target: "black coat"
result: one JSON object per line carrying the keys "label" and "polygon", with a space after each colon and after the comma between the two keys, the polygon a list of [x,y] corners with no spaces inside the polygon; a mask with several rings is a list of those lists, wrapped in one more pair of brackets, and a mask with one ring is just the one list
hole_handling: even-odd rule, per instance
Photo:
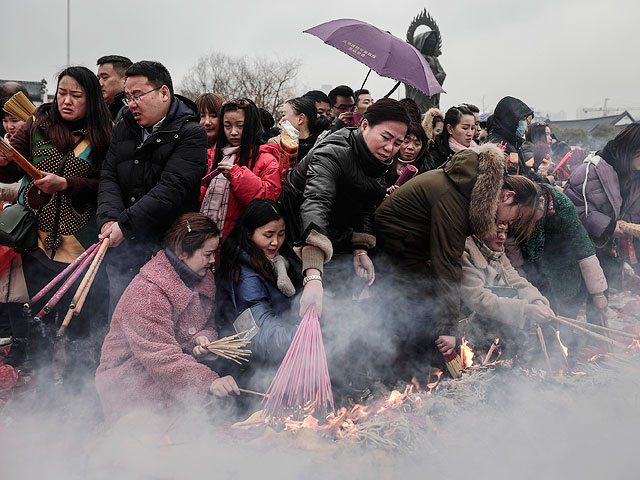
{"label": "black coat", "polygon": [[443,134],[441,132],[430,144],[428,148],[426,163],[427,163],[427,170],[431,170],[439,168],[451,158],[454,154],[453,150],[449,147],[448,140],[449,137],[443,138]]}
{"label": "black coat", "polygon": [[520,100],[516,98],[507,96],[498,102],[493,117],[493,125],[488,138],[488,142],[498,144],[502,143],[506,147],[505,152],[507,156],[512,153],[517,153],[519,168],[509,166],[509,174],[519,173],[525,175],[529,173],[530,168],[525,165],[526,160],[521,148],[524,142],[524,139],[516,135],[519,120],[533,114],[533,110]]}
{"label": "black coat", "polygon": [[299,164],[296,169],[288,171],[280,201],[287,211],[287,233],[294,244],[302,244],[313,229],[327,237],[331,242],[335,253],[351,252],[356,244],[351,241],[354,233],[365,234],[373,237],[373,222],[375,209],[384,198],[386,191],[384,184],[384,176],[391,164],[392,160],[382,162],[369,151],[358,128],[344,128],[328,136],[315,146]]}
{"label": "black coat", "polygon": [[128,109],[124,112],[123,117],[114,127],[112,141],[102,168],[98,197],[97,219],[98,227],[110,221],[117,221],[125,237],[125,242],[110,256],[117,258],[116,252],[128,255],[128,259],[119,258],[123,268],[141,266],[146,260],[148,255],[159,245],[164,233],[181,214],[199,210],[199,195],[200,181],[207,169],[207,142],[206,131],[199,123],[198,110],[194,103],[185,98],[174,96],[167,115],[161,127],[143,142],[141,129]]}

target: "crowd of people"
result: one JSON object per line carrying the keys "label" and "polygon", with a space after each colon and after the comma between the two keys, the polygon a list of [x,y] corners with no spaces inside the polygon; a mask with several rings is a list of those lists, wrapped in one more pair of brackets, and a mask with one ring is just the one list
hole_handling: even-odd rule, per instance
{"label": "crowd of people", "polygon": [[[11,330],[11,349],[3,361],[30,375],[32,389],[48,392],[55,380],[53,361],[56,334],[76,287],[40,319],[21,306],[97,241],[109,238],[109,249],[80,315],[74,318],[62,341],[65,357],[61,383],[66,391],[97,390],[106,420],[115,420],[137,407],[164,412],[190,402],[204,406],[214,396],[226,402],[240,401],[240,388],[266,391],[308,308],[315,305],[320,317],[335,394],[353,398],[376,382],[387,385],[442,364],[471,330],[478,342],[492,341],[498,330],[516,357],[534,326],[551,322],[556,314],[575,318],[585,306],[589,321],[600,322],[606,316],[609,287],[620,289],[623,272],[636,267],[637,241],[622,232],[620,222],[640,223],[640,123],[630,124],[597,152],[559,149],[548,125],[533,122],[533,109],[520,99],[505,96],[487,119],[472,103],[422,112],[413,100],[373,99],[370,92],[340,85],[327,94],[315,89],[283,103],[279,124],[250,98],[224,98],[212,91],[189,100],[175,92],[171,76],[162,63],[110,55],[97,60],[98,73],[81,66],[66,67],[58,76],[54,101],[40,105],[26,123],[2,111],[4,138],[45,176],[35,180],[8,157],[0,155],[1,196],[6,205],[17,203],[36,214],[38,247],[21,255],[2,246],[0,288],[4,291],[2,317]],[[246,331],[252,354],[242,366],[213,354],[205,347],[215,340]],[[280,126],[286,122],[298,132],[297,158],[282,149]],[[3,105],[22,86],[10,82],[0,87]],[[399,179],[410,165],[418,171],[416,176],[400,186]]]}

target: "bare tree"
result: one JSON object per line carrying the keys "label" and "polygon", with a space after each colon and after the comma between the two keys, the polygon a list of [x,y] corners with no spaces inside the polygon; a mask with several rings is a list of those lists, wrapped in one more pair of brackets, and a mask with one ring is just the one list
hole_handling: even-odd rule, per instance
{"label": "bare tree", "polygon": [[214,52],[199,58],[197,62],[183,78],[179,91],[183,95],[193,99],[202,93],[209,92],[218,93],[226,99],[247,97],[255,101],[256,105],[265,109],[276,117],[281,104],[289,98],[296,96],[294,85],[300,65],[299,61],[294,59],[284,60],[275,60],[262,57],[249,58],[243,57],[234,57],[224,54]]}

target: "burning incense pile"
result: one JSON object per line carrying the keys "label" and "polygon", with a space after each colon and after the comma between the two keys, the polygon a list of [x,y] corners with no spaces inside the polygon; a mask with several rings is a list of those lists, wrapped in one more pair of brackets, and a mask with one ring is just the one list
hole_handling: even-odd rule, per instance
{"label": "burning incense pile", "polygon": [[268,390],[268,397],[264,410],[266,415],[270,417],[282,418],[288,410],[311,403],[320,411],[325,411],[328,405],[333,411],[334,407],[332,389],[326,361],[326,357],[316,308],[313,304],[307,311],[293,339],[289,349]]}
{"label": "burning incense pile", "polygon": [[231,336],[222,338],[210,343],[204,347],[217,356],[231,360],[239,364],[242,362],[248,362],[251,352],[252,351],[244,348],[250,343],[250,340],[246,340],[244,337],[248,331],[244,331]]}
{"label": "burning incense pile", "polygon": [[36,107],[24,94],[23,92],[17,92],[7,101],[3,107],[3,110],[10,115],[15,117],[25,122],[33,113]]}

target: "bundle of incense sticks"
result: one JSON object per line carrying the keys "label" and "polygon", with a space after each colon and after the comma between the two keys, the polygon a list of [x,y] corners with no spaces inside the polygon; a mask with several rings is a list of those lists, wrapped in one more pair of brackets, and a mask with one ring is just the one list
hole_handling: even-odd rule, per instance
{"label": "bundle of incense sticks", "polygon": [[207,185],[211,182],[211,180],[219,174],[221,173],[221,171],[218,167],[205,176],[201,179],[201,184],[202,186]]}
{"label": "bundle of incense sticks", "polygon": [[461,374],[462,370],[462,362],[461,358],[455,350],[445,357],[445,362],[448,370],[452,378],[459,378]]}
{"label": "bundle of incense sticks", "polygon": [[244,331],[231,336],[222,338],[210,343],[204,347],[214,354],[221,357],[234,361],[235,363],[248,362],[251,352],[252,351],[244,348],[250,343],[250,340],[246,340],[244,337],[248,331]]}
{"label": "bundle of incense sticks", "polygon": [[396,186],[400,186],[402,185],[412,178],[418,173],[418,169],[414,166],[409,164],[405,168],[402,173],[399,177],[395,184]]}
{"label": "bundle of incense sticks", "polygon": [[23,92],[17,92],[7,101],[3,107],[3,110],[10,115],[15,117],[25,122],[33,113],[36,107],[24,94]]}
{"label": "bundle of incense sticks", "polygon": [[44,177],[44,174],[33,165],[26,159],[14,148],[4,138],[0,138],[0,152],[19,166],[23,171],[34,179],[38,180]]}
{"label": "bundle of incense sticks", "polygon": [[268,397],[264,409],[266,416],[280,418],[290,410],[312,403],[318,411],[323,412],[328,408],[334,409],[332,389],[326,359],[321,330],[315,305],[311,305],[308,309],[296,332],[289,349],[267,392]]}
{"label": "bundle of incense sticks", "polygon": [[92,285],[110,242],[109,238],[105,238],[96,253],[90,265],[73,298],[68,311],[57,333],[57,337],[61,337],[68,326],[73,316],[79,315]]}
{"label": "bundle of incense sticks", "polygon": [[638,224],[630,223],[626,222],[622,221],[624,222],[620,222],[620,229],[621,229],[623,233],[633,236],[636,238],[640,238],[640,225]]}

